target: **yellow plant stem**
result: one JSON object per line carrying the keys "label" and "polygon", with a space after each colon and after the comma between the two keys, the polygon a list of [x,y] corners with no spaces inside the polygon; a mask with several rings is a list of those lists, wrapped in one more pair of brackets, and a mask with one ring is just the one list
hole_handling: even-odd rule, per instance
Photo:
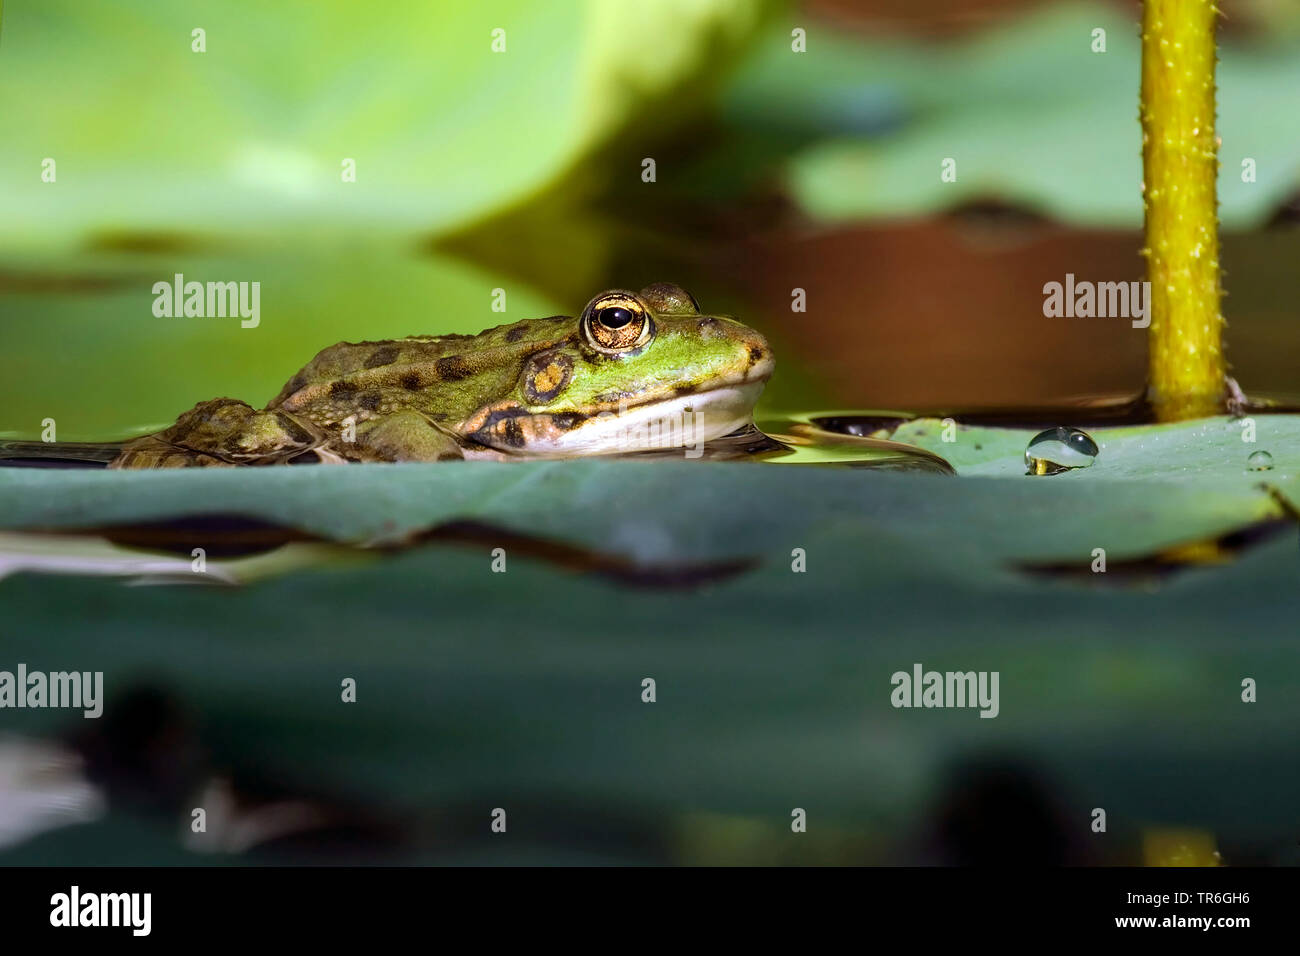
{"label": "yellow plant stem", "polygon": [[1215,414],[1222,410],[1225,392],[1216,185],[1218,166],[1215,127],[1215,29],[1218,12],[1211,0],[1144,0],[1142,34],[1141,118],[1143,130],[1144,191],[1147,273],[1151,284],[1149,342],[1149,397],[1159,421],[1173,421]]}

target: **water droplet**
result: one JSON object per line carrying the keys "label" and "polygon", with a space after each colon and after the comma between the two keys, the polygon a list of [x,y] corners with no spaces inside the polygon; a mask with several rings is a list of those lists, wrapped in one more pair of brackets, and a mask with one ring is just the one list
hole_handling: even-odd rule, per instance
{"label": "water droplet", "polygon": [[1097,444],[1088,434],[1077,428],[1060,426],[1040,432],[1032,438],[1025,452],[1026,475],[1053,475],[1064,471],[1092,466],[1099,452]]}
{"label": "water droplet", "polygon": [[1273,459],[1270,453],[1263,450],[1259,450],[1250,454],[1247,460],[1247,471],[1264,471],[1271,470],[1273,466]]}

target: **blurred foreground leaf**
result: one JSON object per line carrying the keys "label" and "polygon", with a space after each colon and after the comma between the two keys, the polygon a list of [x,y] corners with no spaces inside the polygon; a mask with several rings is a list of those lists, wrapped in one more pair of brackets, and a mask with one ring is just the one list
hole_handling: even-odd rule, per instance
{"label": "blurred foreground leaf", "polygon": [[[429,862],[632,860],[915,862],[963,775],[1005,761],[1041,776],[1068,823],[1085,833],[1090,807],[1106,805],[1112,836],[1086,852],[1114,861],[1139,862],[1142,832],[1158,827],[1211,832],[1229,860],[1289,861],[1300,776],[1293,749],[1300,679],[1292,644],[1296,552],[1290,535],[1269,539],[1230,564],[1188,569],[1143,589],[1023,574],[1015,565],[1050,561],[1086,568],[1097,545],[1115,560],[1243,528],[1284,512],[1252,479],[1230,475],[1241,438],[1233,423],[1216,420],[1160,429],[1100,431],[1104,451],[1093,469],[1042,480],[1008,473],[1026,435],[1010,430],[960,429],[958,442],[934,444],[968,474],[983,467],[1002,477],[948,477],[771,464],[595,460],[126,473],[0,470],[0,523],[12,528],[112,526],[180,515],[239,513],[351,543],[399,542],[440,522],[473,520],[487,532],[467,545],[423,545],[363,563],[327,563],[234,588],[125,588],[108,581],[22,574],[0,580],[7,659],[46,669],[104,670],[110,702],[142,686],[164,688],[192,713],[214,764],[271,777],[288,793],[332,794],[404,829],[398,860]],[[652,566],[753,557],[753,569],[681,590],[630,588],[540,562],[515,545],[511,533],[567,543]],[[926,669],[999,671],[1001,696],[996,720],[966,709],[912,711],[890,707],[891,674],[920,662]],[[137,860],[138,822],[113,815],[87,829],[52,832],[2,855],[8,863]],[[11,710],[8,729],[42,736],[76,729],[65,713]],[[1294,417],[1259,416],[1259,442],[1294,448]],[[838,837],[788,845],[792,806]],[[515,807],[509,843],[482,836],[494,806]],[[1007,853],[1040,839],[1017,824],[998,840]],[[1268,704],[1242,705],[1241,678],[1257,679]],[[506,573],[492,572],[493,527],[506,547]],[[156,836],[160,856],[179,852],[169,822]],[[907,437],[924,444],[938,423],[915,422]],[[340,680],[357,680],[357,704],[340,703]],[[640,701],[643,678],[656,680],[657,704]],[[1187,458],[1198,445],[1210,464],[1194,473]],[[807,571],[792,572],[793,551],[803,549]]]}
{"label": "blurred foreground leaf", "polygon": [[446,522],[467,520],[625,557],[647,564],[757,557],[786,563],[791,549],[812,533],[845,524],[860,529],[867,539],[877,534],[930,544],[941,562],[1087,559],[1092,548],[1102,544],[1115,555],[1138,556],[1181,542],[1215,537],[1282,513],[1277,504],[1251,480],[1206,487],[1180,481],[1069,481],[966,479],[743,463],[653,462],[590,459],[531,463],[469,463],[130,472],[0,469],[0,526],[11,529],[89,528],[199,515],[243,515],[298,529],[329,540],[361,544],[397,543]]}
{"label": "blurred foreground leaf", "polygon": [[[610,814],[671,830],[702,813],[751,817],[770,828],[776,843],[762,855],[810,853],[788,832],[791,807],[806,808],[812,828],[834,827],[861,840],[866,863],[915,858],[906,843],[927,836],[953,767],[994,754],[1044,773],[1068,823],[1085,835],[1090,807],[1106,806],[1111,834],[1092,851],[1122,858],[1140,830],[1156,825],[1210,830],[1224,848],[1251,847],[1256,859],[1284,860],[1294,842],[1294,808],[1300,796],[1294,737],[1300,681],[1293,644],[1294,543],[1279,540],[1231,567],[1192,571],[1156,593],[1086,588],[1000,575],[988,560],[944,559],[931,541],[848,523],[791,540],[808,551],[808,573],[790,573],[788,550],[741,577],[693,593],[631,590],[511,556],[507,574],[492,574],[487,550],[429,546],[366,565],[299,572],[241,589],[125,588],[100,580],[21,576],[0,581],[6,660],[35,668],[104,670],[110,717],[120,696],[141,685],[166,688],[193,714],[215,766],[257,767],[283,787],[351,799],[413,833],[404,852],[428,860],[519,860],[540,843],[554,860],[577,850],[619,855],[590,831],[591,822]],[[891,674],[917,663],[933,669],[1000,672],[999,717],[981,720],[974,709],[901,710],[890,707]],[[136,828],[120,824],[88,844],[58,832],[2,855],[6,862],[109,862],[133,858]],[[479,844],[469,856],[427,849],[446,835],[445,807],[470,806]],[[37,735],[85,729],[91,722],[50,710],[7,711],[8,729]],[[486,836],[489,810],[510,808],[510,841]],[[692,858],[736,828],[696,825]],[[1239,701],[1241,676],[1256,676],[1267,704],[1245,706]],[[1019,822],[998,837],[1008,853],[1034,839]],[[754,852],[713,848],[713,862],[756,861]],[[357,703],[340,703],[340,680],[357,680]],[[657,681],[657,704],[639,699],[646,676]]]}

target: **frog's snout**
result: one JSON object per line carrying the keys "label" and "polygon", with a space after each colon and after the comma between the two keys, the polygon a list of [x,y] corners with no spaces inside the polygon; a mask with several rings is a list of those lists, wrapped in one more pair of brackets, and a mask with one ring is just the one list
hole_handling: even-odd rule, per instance
{"label": "frog's snout", "polygon": [[748,329],[739,344],[743,351],[743,359],[745,371],[744,382],[764,382],[770,377],[774,369],[775,362],[773,353],[766,339],[760,333]]}

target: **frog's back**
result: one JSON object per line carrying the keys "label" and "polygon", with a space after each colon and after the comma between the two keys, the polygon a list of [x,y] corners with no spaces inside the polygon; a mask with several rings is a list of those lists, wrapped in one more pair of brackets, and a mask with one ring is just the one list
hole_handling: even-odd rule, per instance
{"label": "frog's back", "polygon": [[303,367],[267,406],[305,413],[322,424],[331,424],[348,416],[358,405],[363,417],[402,406],[445,411],[450,416],[482,403],[484,396],[511,387],[527,357],[566,338],[570,317],[558,316],[499,326],[474,335],[413,336],[401,339],[356,343],[344,342],[325,348]]}

